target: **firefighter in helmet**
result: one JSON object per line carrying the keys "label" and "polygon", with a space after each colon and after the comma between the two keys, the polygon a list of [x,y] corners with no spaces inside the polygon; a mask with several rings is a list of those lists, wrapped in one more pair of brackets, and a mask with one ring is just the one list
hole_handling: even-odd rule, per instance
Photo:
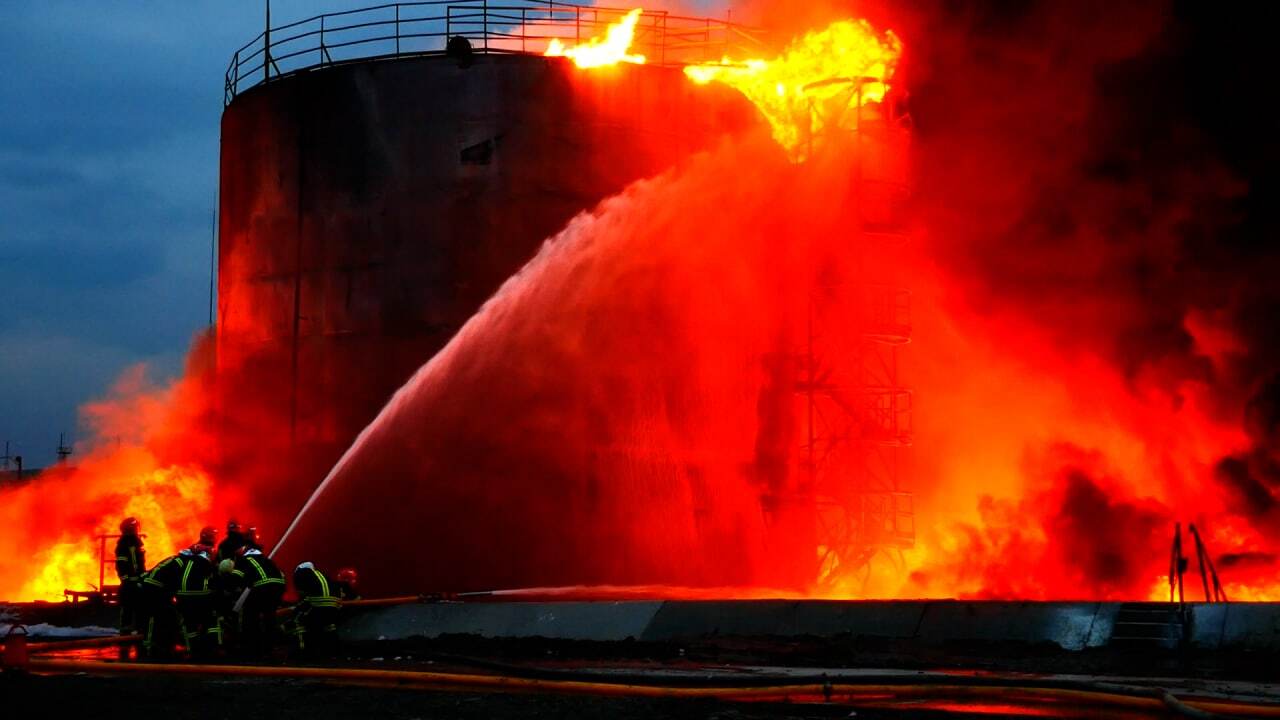
{"label": "firefighter in helmet", "polygon": [[[135,517],[128,517],[120,523],[120,535],[115,547],[115,565],[119,583],[118,595],[120,610],[119,630],[122,635],[131,634],[139,630],[142,578],[146,570],[144,545],[140,533],[140,523]],[[121,645],[122,657],[128,654],[127,646]]]}
{"label": "firefighter in helmet", "polygon": [[186,563],[176,591],[177,605],[186,646],[191,656],[197,659],[209,658],[221,645],[221,627],[216,610],[216,600],[211,582],[214,575],[214,567],[212,563],[213,547],[198,543],[185,552]]}
{"label": "firefighter in helmet", "polygon": [[358,575],[354,568],[346,567],[339,570],[335,576],[335,585],[336,593],[341,601],[353,601],[361,599],[357,588],[358,582]]}
{"label": "firefighter in helmet", "polygon": [[236,613],[236,625],[240,649],[250,657],[261,657],[272,645],[278,626],[276,615],[286,588],[286,583],[283,573],[273,561],[258,549],[246,547],[241,549],[235,560],[224,560],[219,565],[219,572],[225,584],[238,597],[243,596]]}
{"label": "firefighter in helmet", "polygon": [[299,655],[322,658],[332,657],[337,652],[337,636],[336,627],[340,606],[340,602],[331,580],[311,562],[303,562],[296,567],[293,574],[294,587],[299,596],[291,622],[295,645],[294,649]]}
{"label": "firefighter in helmet", "polygon": [[258,529],[254,526],[249,526],[245,529],[244,534],[245,546],[262,551],[265,549],[261,543],[258,532]]}
{"label": "firefighter in helmet", "polygon": [[144,657],[155,659],[166,658],[172,654],[174,643],[174,633],[180,629],[182,624],[174,603],[174,599],[187,566],[190,550],[185,550],[180,553],[163,559],[143,575],[141,584],[139,624],[144,631],[142,647]]}
{"label": "firefighter in helmet", "polygon": [[238,520],[231,518],[227,524],[227,531],[225,537],[217,546],[217,562],[230,559],[234,561],[238,552],[246,543],[242,527]]}

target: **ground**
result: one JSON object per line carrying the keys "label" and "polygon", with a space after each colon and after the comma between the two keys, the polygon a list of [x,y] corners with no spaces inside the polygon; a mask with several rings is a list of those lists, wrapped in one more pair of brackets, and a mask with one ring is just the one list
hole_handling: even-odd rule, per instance
{"label": "ground", "polygon": [[[481,694],[345,687],[298,681],[262,680],[224,680],[155,676],[110,678],[82,676],[8,676],[0,677],[0,696],[5,704],[3,716],[31,720],[81,717],[99,720],[157,718],[172,720],[219,718],[289,720],[320,720],[355,717],[478,720],[556,719],[593,720],[650,720],[660,718],[722,720],[778,720],[809,718],[853,717],[849,708],[835,705],[742,704],[703,700],[665,700],[634,698],[605,698],[555,695]],[[858,718],[905,717],[902,713],[858,711]],[[933,713],[912,712],[910,717],[930,717]]]}

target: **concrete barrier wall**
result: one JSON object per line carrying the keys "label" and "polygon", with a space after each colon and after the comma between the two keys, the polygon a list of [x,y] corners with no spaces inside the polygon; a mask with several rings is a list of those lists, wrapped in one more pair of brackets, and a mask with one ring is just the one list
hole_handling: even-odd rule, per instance
{"label": "concrete barrier wall", "polygon": [[[470,635],[488,638],[543,638],[572,640],[674,642],[712,639],[717,637],[870,638],[911,641],[932,647],[952,643],[993,643],[1053,646],[1072,651],[1108,646],[1119,608],[1119,603],[914,601],[893,602],[787,601],[658,601],[638,602],[442,603],[354,611],[342,628],[346,639],[353,641]],[[1280,651],[1280,604],[1236,603],[1228,605],[1191,605],[1190,646],[1199,649]]]}

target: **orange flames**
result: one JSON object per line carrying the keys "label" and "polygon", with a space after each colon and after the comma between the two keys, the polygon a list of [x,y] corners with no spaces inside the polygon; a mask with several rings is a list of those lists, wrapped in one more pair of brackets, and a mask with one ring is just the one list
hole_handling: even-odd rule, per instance
{"label": "orange flames", "polygon": [[592,38],[583,44],[568,49],[557,37],[551,40],[545,52],[545,56],[570,58],[579,68],[591,68],[614,65],[621,63],[644,64],[646,60],[645,55],[629,53],[630,47],[634,39],[636,26],[642,12],[639,7],[627,13],[620,21],[609,26],[604,36]]}
{"label": "orange flames", "polygon": [[[181,415],[200,399],[191,381],[182,381],[167,389],[148,384],[141,366],[127,370],[106,399],[87,404],[81,414],[92,435],[75,466],[53,467],[27,483],[0,492],[0,529],[15,548],[0,555],[0,600],[62,600],[64,590],[89,590],[100,584],[98,535],[116,535],[120,520],[131,515],[140,520],[150,564],[193,542],[201,526],[216,522],[213,480],[198,465],[195,450],[199,437]],[[117,584],[113,561],[105,569],[105,585]],[[106,560],[114,559],[114,541],[107,540]]]}
{"label": "orange flames", "polygon": [[892,31],[879,33],[865,20],[847,20],[834,23],[823,30],[809,33],[791,44],[783,55],[773,60],[753,59],[739,61],[723,58],[720,63],[687,66],[683,72],[696,83],[721,82],[736,88],[754,103],[770,124],[775,139],[798,161],[810,154],[810,145],[832,129],[849,130],[856,126],[858,114],[850,108],[882,101],[902,53],[902,43]]}
{"label": "orange flames", "polygon": [[[1049,322],[997,295],[985,314],[966,305],[963,272],[940,261],[940,247],[966,203],[949,197],[927,246],[906,252],[901,269],[912,276],[913,365],[906,380],[920,398],[914,428],[916,545],[888,563],[874,563],[824,586],[772,591],[846,598],[976,597],[1022,599],[1168,599],[1168,551],[1174,522],[1197,523],[1215,559],[1232,600],[1280,599],[1271,549],[1280,535],[1280,502],[1265,503],[1244,484],[1235,498],[1219,476],[1221,459],[1246,453],[1251,441],[1205,380],[1162,381],[1159,368],[1127,373],[1100,352],[1069,348],[1045,329]],[[704,159],[698,169],[640,183],[579,219],[569,229],[645,250],[613,256],[613,280],[654,282],[623,293],[613,283],[566,280],[551,307],[566,327],[588,327],[593,340],[610,330],[598,318],[640,318],[616,336],[607,373],[566,373],[563,362],[587,342],[546,342],[541,334],[561,328],[542,315],[495,337],[528,352],[495,353],[477,343],[467,369],[498,368],[493,377],[519,377],[502,363],[519,357],[519,370],[534,376],[527,405],[516,392],[500,429],[476,423],[484,451],[471,453],[499,477],[521,478],[531,468],[509,449],[540,435],[523,431],[520,414],[536,403],[543,414],[528,422],[557,442],[537,442],[534,457],[559,472],[556,444],[568,437],[616,437],[616,447],[645,443],[651,417],[668,417],[683,393],[655,394],[652,381],[628,384],[620,369],[661,367],[694,402],[685,425],[698,434],[699,446],[680,433],[646,442],[688,450],[674,459],[697,458],[706,447],[733,459],[688,486],[721,507],[746,498],[723,525],[720,552],[740,554],[758,537],[743,532],[742,517],[761,522],[755,487],[742,480],[734,447],[751,447],[758,408],[736,380],[742,346],[764,356],[776,341],[753,332],[801,315],[775,301],[779,289],[751,283],[755,271],[773,281],[795,263],[786,237],[846,208],[821,194],[849,183],[848,156],[802,166],[789,163],[760,135],[767,153],[745,143]],[[227,516],[225,488],[215,489],[201,450],[208,440],[192,420],[202,402],[198,388],[185,381],[169,391],[148,388],[137,371],[126,376],[108,401],[85,409],[97,442],[75,469],[55,469],[31,484],[0,492],[0,532],[9,541],[0,556],[0,599],[61,599],[63,588],[86,588],[98,582],[95,533],[111,533],[124,515],[140,517],[151,562],[193,541],[199,527]],[[833,133],[857,130],[861,112],[879,113],[904,49],[899,37],[861,20],[845,20],[802,36],[775,59],[728,59],[684,69],[694,84],[718,82],[735,88],[753,102],[792,161],[807,160]],[[671,490],[651,454],[634,457],[618,451],[568,461],[570,472],[589,462],[590,477],[634,477],[638,493],[617,504],[616,516],[649,523],[635,530],[655,562],[704,516],[664,514],[653,499]],[[565,507],[549,503],[542,527],[535,507],[508,504],[495,483],[474,483],[475,469],[443,465],[454,446],[440,440],[440,475],[459,474],[457,486],[441,483],[443,502],[422,504],[440,520],[422,527],[443,528],[479,496],[501,511],[473,513],[476,519],[519,515],[533,540],[549,538],[564,527]],[[587,68],[646,61],[630,51],[642,11],[636,8],[598,37],[571,49],[554,38],[545,52]],[[609,408],[623,387],[638,407],[661,406],[632,425],[603,411],[582,428],[583,377],[597,382]],[[1199,356],[1217,363],[1244,346],[1206,315],[1184,319]],[[464,381],[431,386],[460,421],[441,425],[456,435],[475,418],[474,397],[490,387],[473,379],[479,389],[468,395]],[[961,173],[990,166],[988,152],[973,152],[981,161],[938,163],[934,170],[956,168],[934,192],[959,193],[982,184]],[[619,594],[758,596],[738,587],[612,589]],[[475,566],[488,568],[498,554],[475,551],[490,538],[467,527],[450,555],[479,554]],[[679,554],[693,584],[724,556]],[[1081,326],[1137,309],[1101,303],[1085,312]],[[1010,209],[973,203],[984,233]],[[557,542],[547,542],[555,567],[582,562]],[[1019,158],[991,172],[998,179],[1019,187]],[[733,281],[716,288],[706,280],[733,257]],[[567,421],[542,424],[557,397],[568,403]],[[1074,249],[1059,266],[1103,261]],[[371,506],[333,500],[339,511],[381,513]],[[1194,561],[1185,587],[1189,600],[1200,596]],[[643,255],[649,263],[644,276],[619,260]],[[368,453],[369,463],[398,462],[405,453]],[[756,549],[770,573],[779,569],[770,548]],[[660,342],[635,352],[645,326]],[[812,556],[811,538],[781,538]],[[990,184],[972,191],[983,202],[999,194]],[[960,144],[989,150],[971,129]],[[653,346],[673,347],[684,351],[646,354]],[[670,309],[653,299],[681,298]],[[809,281],[793,268],[795,286]]]}

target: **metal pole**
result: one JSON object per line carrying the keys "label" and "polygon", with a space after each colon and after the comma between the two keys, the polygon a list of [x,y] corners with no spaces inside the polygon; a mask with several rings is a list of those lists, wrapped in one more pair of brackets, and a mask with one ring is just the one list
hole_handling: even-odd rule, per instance
{"label": "metal pole", "polygon": [[398,2],[395,6],[395,52],[397,56],[400,54],[400,6]]}
{"label": "metal pole", "polygon": [[483,45],[485,53],[487,54],[489,48],[488,41],[488,29],[487,25],[488,21],[488,9],[487,0],[484,0],[483,4],[482,17]]}
{"label": "metal pole", "polygon": [[270,45],[270,29],[271,21],[270,0],[265,0],[265,20],[263,60],[264,70],[264,83],[269,80],[270,60],[270,55],[269,51]]}
{"label": "metal pole", "polygon": [[1189,525],[1189,530],[1194,540],[1199,568],[1202,581],[1203,590],[1206,602],[1213,602],[1209,588],[1207,566],[1207,552],[1196,527],[1193,523]]}
{"label": "metal pole", "polygon": [[211,212],[210,269],[209,292],[208,315],[208,324],[211,328],[214,324],[214,302],[216,267],[216,250],[217,238],[216,227],[218,196],[218,191],[215,189],[215,199],[214,208]]}

